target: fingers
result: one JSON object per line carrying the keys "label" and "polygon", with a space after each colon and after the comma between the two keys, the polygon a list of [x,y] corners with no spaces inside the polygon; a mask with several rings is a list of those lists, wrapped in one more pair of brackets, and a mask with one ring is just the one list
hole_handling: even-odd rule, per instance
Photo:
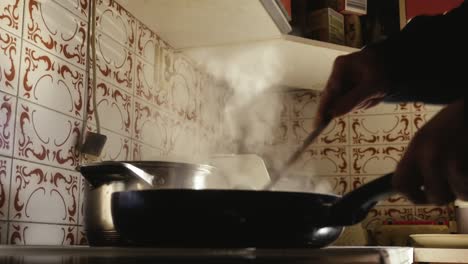
{"label": "fingers", "polygon": [[417,204],[427,203],[427,199],[423,189],[420,187],[424,186],[424,179],[421,173],[417,164],[417,152],[415,152],[413,147],[410,145],[406,152],[404,156],[399,163],[395,172],[393,179],[393,187],[399,192],[400,192],[406,196],[412,201]]}

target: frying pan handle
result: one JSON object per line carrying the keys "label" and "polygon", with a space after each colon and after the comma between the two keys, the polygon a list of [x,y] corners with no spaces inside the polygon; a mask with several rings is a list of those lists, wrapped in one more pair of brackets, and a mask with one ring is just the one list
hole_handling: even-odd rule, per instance
{"label": "frying pan handle", "polygon": [[334,204],[332,205],[331,212],[331,222],[336,222],[337,225],[351,225],[356,224],[363,220],[374,206],[380,201],[396,193],[392,186],[393,173],[389,173],[360,187],[345,195]]}
{"label": "frying pan handle", "polygon": [[103,184],[111,182],[119,181],[136,180],[141,182],[145,184],[151,186],[153,181],[154,176],[147,173],[143,170],[129,163],[124,162],[110,161],[106,161],[101,163],[89,164],[83,165],[79,167],[80,172],[93,187],[98,187]]}

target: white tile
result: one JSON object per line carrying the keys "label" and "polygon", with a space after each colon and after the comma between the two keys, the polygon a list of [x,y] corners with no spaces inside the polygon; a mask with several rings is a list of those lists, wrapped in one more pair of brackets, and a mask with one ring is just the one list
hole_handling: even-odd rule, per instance
{"label": "white tile", "polygon": [[160,89],[156,81],[156,75],[155,77],[156,72],[154,66],[137,57],[136,59],[135,82],[135,96],[149,103],[153,104],[158,105],[158,97]]}
{"label": "white tile", "polygon": [[351,173],[354,175],[382,175],[394,171],[406,148],[406,145],[394,144],[396,145],[387,145],[365,146],[355,146],[351,147]]}
{"label": "white tile", "polygon": [[417,206],[415,207],[416,211],[416,217],[420,220],[438,221],[442,222],[451,220],[450,217],[450,211],[449,213],[450,207],[446,206],[445,206],[423,205],[425,206]]}
{"label": "white tile", "polygon": [[[11,158],[7,158],[2,156],[0,156],[0,220],[7,220],[8,216],[8,208],[10,193],[11,168]],[[2,231],[4,230],[0,230],[0,232]]]}
{"label": "white tile", "polygon": [[317,112],[318,104],[320,101],[320,94],[315,91],[309,91],[299,90],[297,91],[293,91],[288,93],[289,98],[291,106],[291,118],[314,118]]}
{"label": "white tile", "polygon": [[371,108],[363,110],[357,110],[350,113],[352,115],[363,115],[382,114],[391,114],[406,113],[410,113],[412,110],[412,105],[408,103],[381,103]]}
{"label": "white tile", "polygon": [[77,226],[58,225],[50,224],[44,224],[21,222],[9,222],[9,244],[16,245],[76,245],[76,232]]}
{"label": "white tile", "polygon": [[102,33],[98,32],[97,34],[96,43],[97,75],[108,82],[130,93],[133,93],[134,73],[133,65],[135,61],[133,52],[132,52],[110,37]]}
{"label": "white tile", "polygon": [[[101,127],[102,127],[130,138],[133,124],[132,111],[133,99],[132,95],[107,83],[100,79],[99,78],[96,87],[97,106]],[[92,93],[90,89],[88,93],[89,98],[88,103],[88,119],[92,124],[96,124],[96,123],[92,101]]]}
{"label": "white tile", "polygon": [[87,21],[88,19],[88,15],[89,5],[91,4],[91,0],[53,0],[57,3],[68,9],[70,11],[77,16],[78,16],[83,20]]}
{"label": "white tile", "polygon": [[133,51],[135,49],[136,27],[136,21],[134,17],[117,3],[117,1],[111,0],[103,0],[97,1],[96,20],[96,29],[106,34],[111,37],[121,45],[125,46]]}
{"label": "white tile", "polygon": [[143,143],[166,151],[169,147],[170,141],[171,124],[167,114],[146,103],[145,103],[140,100],[136,99],[135,101],[134,114],[135,124],[132,138]]}
{"label": "white tile", "polygon": [[83,226],[79,226],[78,228],[77,245],[88,245],[88,241],[86,235],[86,231],[84,227]]}
{"label": "white tile", "polygon": [[[18,81],[19,77],[20,53],[20,45],[21,41],[19,37],[0,29],[0,91],[9,93],[13,95],[17,94]],[[1,12],[0,15],[1,18]]]}
{"label": "white tile", "polygon": [[137,55],[150,64],[153,65],[155,64],[155,57],[157,48],[159,45],[159,37],[151,30],[145,25],[139,21],[137,21],[137,44],[136,51]]}
{"label": "white tile", "polygon": [[80,175],[77,171],[70,171],[18,160],[13,160],[13,176],[11,186],[11,197],[15,197],[10,202],[10,206],[9,221],[20,221],[50,223],[61,224],[78,224],[79,183]]}
{"label": "white tile", "polygon": [[417,102],[412,104],[413,110],[415,113],[422,112],[438,112],[444,108],[446,106],[442,105],[438,105],[428,104]]}
{"label": "white tile", "polygon": [[199,73],[195,68],[192,62],[186,56],[179,54],[174,55],[174,60],[172,66],[165,68],[164,75],[169,77],[164,85],[169,85],[172,103],[172,110],[179,116],[189,121],[196,121],[198,116],[197,104],[199,93]]}
{"label": "white tile", "polygon": [[72,170],[78,165],[78,154],[76,144],[81,132],[81,121],[72,118],[45,108],[30,103],[20,99],[16,116],[15,144],[14,151],[14,157],[28,160],[48,165],[66,168]]}
{"label": "white tile", "polygon": [[0,27],[13,33],[17,36],[21,36],[21,31],[23,23],[23,14],[24,0],[2,0],[0,3]]}
{"label": "white tile", "polygon": [[54,1],[46,0],[26,0],[25,16],[23,38],[33,43],[42,49],[47,51],[61,58],[82,68],[85,68],[86,56],[86,38],[87,26],[86,22],[63,7],[59,5]]}
{"label": "white tile", "polygon": [[[109,160],[120,161],[131,160],[131,137],[126,137],[106,129],[101,129],[101,133],[107,137],[107,141],[106,142],[99,158],[97,159],[100,161],[107,161]],[[87,131],[91,131],[96,132],[96,127],[93,125],[88,125]]]}
{"label": "white tile", "polygon": [[411,119],[412,131],[413,135],[417,133],[418,129],[419,130],[428,122],[435,116],[436,116],[438,112],[417,112],[411,115]]}
{"label": "white tile", "polygon": [[138,161],[153,160],[160,160],[164,155],[164,151],[158,148],[153,147],[145,144],[140,143],[135,141],[134,143],[133,141],[132,160]]}
{"label": "white tile", "polygon": [[19,92],[18,96],[24,99],[47,107],[68,115],[81,119],[83,118],[84,105],[85,71],[42,50],[26,42],[23,45],[22,55],[21,78]]}
{"label": "white tile", "polygon": [[15,116],[17,102],[17,98],[5,93],[0,92],[0,154],[7,156],[11,156],[13,152],[13,148],[14,144],[13,142],[14,130],[15,119],[16,115]]}
{"label": "white tile", "polygon": [[8,232],[8,222],[4,221],[0,221],[0,245],[6,245],[8,242],[8,236],[7,238]]}
{"label": "white tile", "polygon": [[380,115],[368,115],[350,116],[350,123],[351,143],[352,145],[387,144],[391,144],[408,143],[411,138],[411,114],[384,114]]}
{"label": "white tile", "polygon": [[85,196],[85,192],[86,188],[90,188],[90,186],[89,184],[84,177],[80,174],[79,179],[80,184],[79,187],[79,192],[78,211],[78,225],[84,225],[85,221],[85,208],[84,204]]}
{"label": "white tile", "polygon": [[[325,193],[332,193],[336,195],[340,195],[341,196],[351,191],[352,191],[351,185],[350,184],[350,180],[348,176],[322,176],[324,177],[320,177],[320,179],[325,181],[329,184],[326,185],[322,183],[323,184],[318,185],[317,190],[314,190],[314,192]],[[330,190],[324,189],[321,190],[321,188],[330,188]]]}
{"label": "white tile", "polygon": [[349,175],[349,162],[348,157],[349,147],[343,146],[328,146],[324,147],[311,147],[306,150],[299,159],[294,166],[294,169],[302,171],[308,171],[311,175],[328,176],[332,176]]}

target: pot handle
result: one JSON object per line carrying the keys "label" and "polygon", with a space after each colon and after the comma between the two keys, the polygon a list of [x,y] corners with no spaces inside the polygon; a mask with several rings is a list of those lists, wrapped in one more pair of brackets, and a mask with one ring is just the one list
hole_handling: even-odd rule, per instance
{"label": "pot handle", "polygon": [[331,206],[331,222],[339,226],[356,224],[363,220],[374,206],[380,201],[396,193],[396,192],[393,188],[392,183],[393,173],[389,173],[362,186],[345,195]]}
{"label": "pot handle", "polygon": [[151,187],[153,183],[154,176],[145,172],[145,171],[129,163],[123,162],[109,161],[105,161],[100,163],[88,164],[80,166],[79,169],[80,172],[93,187],[97,187],[103,184],[116,181],[124,181],[133,179],[141,182]]}

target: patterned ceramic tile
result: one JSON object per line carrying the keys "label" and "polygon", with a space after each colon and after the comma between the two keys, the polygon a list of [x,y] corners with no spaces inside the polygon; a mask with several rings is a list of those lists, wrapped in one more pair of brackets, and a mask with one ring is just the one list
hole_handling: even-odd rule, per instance
{"label": "patterned ceramic tile", "polygon": [[[105,128],[119,134],[129,137],[131,136],[131,128],[133,123],[132,114],[133,96],[99,79],[98,80],[96,86],[97,107],[100,120],[101,127]],[[89,98],[88,103],[88,119],[93,125],[96,122],[92,102],[92,93],[89,89],[88,94]]]}
{"label": "patterned ceramic tile", "polygon": [[144,144],[134,141],[136,142],[133,142],[132,160],[138,161],[143,160],[156,160],[161,159],[162,156],[164,156],[163,151],[161,149],[149,146],[149,145]]}
{"label": "patterned ceramic tile", "polygon": [[291,118],[315,118],[319,101],[320,101],[320,95],[318,92],[309,90],[309,91],[300,90],[288,93],[290,98],[291,108]]}
{"label": "patterned ceramic tile", "polygon": [[422,112],[418,113],[412,114],[411,118],[412,124],[411,122],[412,128],[413,135],[414,134],[420,129],[438,113],[436,112]]}
{"label": "patterned ceramic tile", "polygon": [[18,158],[61,167],[73,170],[78,164],[78,154],[76,148],[77,139],[80,137],[81,122],[75,119],[69,117],[27,102],[20,99],[16,116],[17,116],[15,136],[15,143],[14,156]]}
{"label": "patterned ceramic tile", "polygon": [[198,132],[199,134],[199,143],[197,151],[197,155],[204,157],[208,157],[210,155],[216,154],[222,141],[221,135],[219,134],[213,134],[212,132],[205,129],[200,128]]}
{"label": "patterned ceramic tile", "polygon": [[0,156],[0,220],[7,220],[8,216],[8,211],[9,197],[10,190],[11,168],[11,158],[7,158],[2,156]]}
{"label": "patterned ceramic tile", "polygon": [[77,17],[61,6],[54,1],[46,0],[26,0],[24,28],[23,37],[41,48],[83,68],[85,67],[86,55],[86,35],[87,27],[86,22]]}
{"label": "patterned ceramic tile", "polygon": [[442,105],[435,105],[420,103],[413,103],[412,105],[414,113],[415,112],[437,112],[444,108],[444,106]]}
{"label": "patterned ceramic tile", "polygon": [[[313,143],[315,145],[344,145],[349,142],[348,123],[348,118],[346,117],[335,118],[331,123]],[[298,119],[290,121],[291,125],[291,142],[295,144],[301,144],[312,131],[314,127],[314,119]]]}
{"label": "patterned ceramic tile", "polygon": [[83,20],[87,21],[88,19],[88,15],[89,5],[91,4],[91,0],[53,0],[60,5],[61,5],[66,8],[73,13],[78,16]]}
{"label": "patterned ceramic tile", "polygon": [[168,149],[170,142],[170,133],[171,125],[167,115],[151,106],[139,100],[135,100],[134,113],[134,125],[133,138],[145,144],[161,149]]}
{"label": "patterned ceramic tile", "polygon": [[88,245],[88,241],[86,236],[86,232],[83,226],[79,226],[78,229],[77,241],[77,245]]}
{"label": "patterned ceramic tile", "polygon": [[442,221],[449,221],[450,219],[449,214],[450,216],[449,208],[446,206],[429,206],[425,205],[427,206],[416,206],[416,217],[421,220]]}
{"label": "patterned ceramic tile", "polygon": [[343,147],[327,146],[325,147],[312,147],[307,150],[299,159],[294,167],[299,170],[304,171],[309,171],[313,175],[327,176],[344,175],[349,175],[349,162],[348,157],[349,151],[348,147]]}
{"label": "patterned ceramic tile", "polygon": [[164,59],[165,65],[163,69],[163,85],[167,85],[169,87],[172,104],[172,110],[182,118],[193,121],[197,120],[197,102],[199,94],[199,72],[195,69],[190,60],[183,55],[179,54],[173,55],[173,59],[171,62],[171,57],[165,52]]}
{"label": "patterned ceramic tile", "polygon": [[384,221],[405,220],[414,220],[414,206],[398,206],[377,206],[372,209],[367,216],[365,220],[362,221],[362,226],[367,229],[372,229],[376,226],[381,225]]}
{"label": "patterned ceramic tile", "polygon": [[328,182],[328,185],[331,189],[331,193],[338,195],[343,195],[347,193],[352,190],[350,184],[350,180],[348,176],[324,176],[319,178],[322,179]]}
{"label": "patterned ceramic tile", "polygon": [[351,147],[351,174],[368,175],[370,174],[375,175],[382,175],[390,172],[394,170],[398,162],[406,149],[405,145],[393,144],[395,145],[373,146],[355,146]]}
{"label": "patterned ceramic tile", "polygon": [[83,117],[84,101],[85,71],[45,52],[31,44],[26,42],[23,44],[21,74],[21,81],[19,91],[19,96],[27,100],[80,119]]}
{"label": "patterned ceramic tile", "polygon": [[20,39],[17,37],[1,29],[0,30],[0,91],[6,92],[16,96],[17,91],[19,72],[20,48]]}
{"label": "patterned ceramic tile", "polygon": [[21,32],[23,20],[23,10],[24,0],[2,0],[0,3],[0,27],[13,33],[18,36],[21,36]]}
{"label": "patterned ceramic tile", "polygon": [[195,125],[188,125],[181,121],[177,120],[170,120],[171,127],[169,139],[168,155],[175,157],[179,157],[184,159],[189,159],[194,158],[198,151],[199,140],[198,137],[198,131]]}
{"label": "patterned ceramic tile", "polygon": [[215,79],[207,74],[201,74],[200,89],[200,99],[199,103],[200,107],[200,123],[203,128],[208,130],[214,133],[215,131],[220,129],[220,124],[222,121],[224,98],[224,87],[217,83]]}
{"label": "patterned ceramic tile", "polygon": [[0,154],[8,156],[11,156],[13,152],[13,139],[14,131],[15,113],[16,109],[17,101],[16,97],[14,97],[8,94],[0,92]]}
{"label": "patterned ceramic tile", "polygon": [[[105,129],[101,129],[101,134],[107,136],[107,140],[105,145],[98,160],[100,161],[117,160],[130,160],[131,156],[131,140],[129,137],[125,137],[109,130]],[[96,132],[96,127],[88,125],[88,131]]]}
{"label": "patterned ceramic tile", "polygon": [[8,222],[4,221],[0,221],[0,245],[6,245],[8,240],[8,236],[7,238],[8,232]]}
{"label": "patterned ceramic tile", "polygon": [[36,164],[18,160],[14,160],[12,174],[9,220],[14,221],[41,222],[45,223],[68,224],[77,224],[78,220],[78,212],[79,182],[80,176],[78,172],[70,171]]}
{"label": "patterned ceramic tile", "polygon": [[156,73],[154,66],[145,62],[141,58],[137,57],[136,59],[135,82],[135,96],[145,101],[153,104],[158,105],[158,91],[160,90],[156,81]]}
{"label": "patterned ceramic tile", "polygon": [[136,21],[134,17],[117,3],[117,1],[113,0],[97,0],[96,21],[96,29],[106,34],[111,37],[117,42],[133,51],[135,49],[136,27]]}
{"label": "patterned ceramic tile", "polygon": [[137,44],[136,51],[137,55],[150,64],[153,65],[156,63],[155,58],[157,48],[159,45],[159,37],[151,30],[145,25],[137,20]]}
{"label": "patterned ceramic tile", "polygon": [[358,110],[354,111],[349,115],[363,115],[384,114],[395,114],[410,113],[412,110],[412,105],[407,103],[381,103],[371,108],[364,110]]}
{"label": "patterned ceramic tile", "polygon": [[23,222],[9,222],[9,234],[8,243],[12,245],[76,245],[76,232],[77,226],[58,225],[50,224],[27,223]]}
{"label": "patterned ceramic tile", "polygon": [[96,51],[97,67],[97,72],[99,77],[104,79],[108,82],[122,89],[126,90],[130,93],[133,93],[133,72],[134,54],[129,50],[107,35],[98,32],[97,35]]}
{"label": "patterned ceramic tile", "polygon": [[404,143],[410,141],[411,131],[410,116],[409,114],[393,115],[363,115],[350,117],[351,144],[359,144],[363,145],[370,144],[387,144]]}
{"label": "patterned ceramic tile", "polygon": [[[398,194],[390,197],[389,198],[379,202],[379,205],[385,205],[390,206],[399,205],[413,205],[405,196]],[[351,180],[350,181],[352,186],[352,190],[358,188],[362,185],[374,180],[381,176],[382,175],[376,175],[374,176],[351,176]]]}

